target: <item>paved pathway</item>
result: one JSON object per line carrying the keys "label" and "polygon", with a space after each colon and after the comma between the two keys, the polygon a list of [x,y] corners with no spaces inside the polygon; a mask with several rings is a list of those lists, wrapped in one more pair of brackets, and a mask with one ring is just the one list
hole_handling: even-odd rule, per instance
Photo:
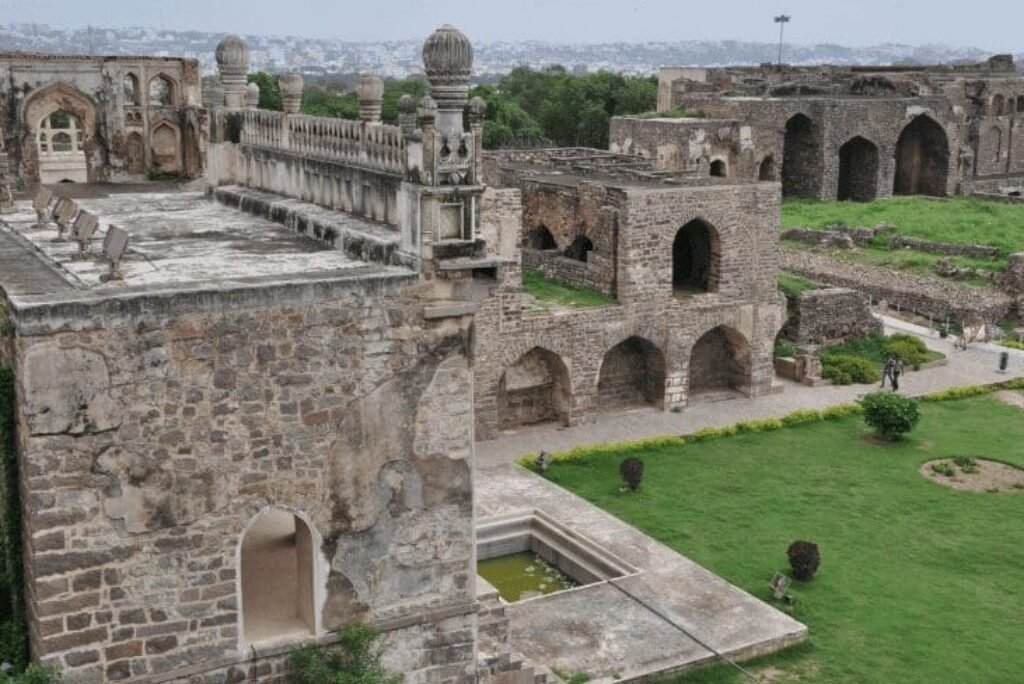
{"label": "paved pathway", "polygon": [[[783,416],[797,409],[820,408],[851,401],[873,389],[862,385],[809,387],[792,382],[780,380],[784,387],[782,393],[756,398],[739,398],[727,401],[696,403],[677,413],[645,409],[625,413],[600,416],[595,422],[569,428],[550,424],[505,432],[496,440],[478,442],[476,446],[477,463],[481,466],[512,462],[521,456],[542,450],[557,451],[583,445],[632,440],[669,434],[683,434],[705,427],[730,425],[741,420]],[[954,349],[951,340],[942,340],[935,331],[892,318],[883,317],[887,332],[908,332],[923,338],[930,347],[947,355],[948,365],[905,374],[900,381],[902,392],[913,395],[920,395],[954,386],[984,384],[1024,376],[1024,352],[990,345],[977,345],[965,351]],[[1007,373],[998,372],[999,353],[1010,351],[1010,365]]]}

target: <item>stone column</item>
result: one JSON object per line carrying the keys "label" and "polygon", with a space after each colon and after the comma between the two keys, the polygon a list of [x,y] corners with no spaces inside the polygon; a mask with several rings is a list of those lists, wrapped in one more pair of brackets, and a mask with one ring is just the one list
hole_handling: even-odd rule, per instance
{"label": "stone column", "polygon": [[408,140],[415,138],[416,128],[416,114],[417,106],[414,98],[410,95],[406,94],[401,97],[398,102],[399,122],[403,137]]}
{"label": "stone column", "polygon": [[230,109],[242,109],[245,105],[245,98],[246,80],[249,67],[249,50],[247,45],[239,36],[230,35],[223,39],[216,49],[216,58],[220,80],[224,93],[224,105]]}
{"label": "stone column", "polygon": [[258,109],[260,96],[260,86],[255,82],[251,82],[246,86],[245,101],[246,109],[253,110]]}
{"label": "stone column", "polygon": [[361,74],[356,90],[360,108],[360,120],[365,123],[374,124],[381,124],[381,112],[384,89],[384,84],[381,78],[372,74]]}
{"label": "stone column", "polygon": [[282,103],[285,114],[292,115],[300,114],[304,82],[302,76],[296,72],[290,72],[279,77],[278,81],[281,93]]}

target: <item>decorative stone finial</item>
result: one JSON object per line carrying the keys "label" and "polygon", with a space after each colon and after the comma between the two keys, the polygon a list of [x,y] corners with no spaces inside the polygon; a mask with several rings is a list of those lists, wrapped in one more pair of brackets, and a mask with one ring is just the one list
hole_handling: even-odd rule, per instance
{"label": "decorative stone finial", "polygon": [[399,124],[403,134],[407,138],[412,137],[415,131],[417,106],[415,99],[410,95],[406,94],[401,96],[398,102]]}
{"label": "decorative stone finial", "polygon": [[260,93],[260,86],[255,82],[249,82],[246,87],[245,100],[246,109],[257,109],[259,105]]}
{"label": "decorative stone finial", "polygon": [[479,124],[483,122],[487,109],[487,103],[480,97],[473,97],[469,102],[468,108],[469,114],[469,119],[471,124]]}
{"label": "decorative stone finial", "polygon": [[225,106],[231,109],[242,109],[245,104],[245,95],[246,77],[249,66],[249,49],[245,41],[235,35],[228,35],[218,45],[215,53],[220,81],[223,87]]}
{"label": "decorative stone finial", "polygon": [[433,33],[424,43],[422,55],[425,71],[431,86],[431,95],[435,99],[440,110],[461,110],[465,107],[473,62],[473,48],[468,38],[454,27],[446,24]]}
{"label": "decorative stone finial", "polygon": [[424,96],[419,102],[418,111],[418,115],[421,126],[428,125],[433,126],[438,112],[438,106],[432,97],[428,96]]}
{"label": "decorative stone finial", "polygon": [[373,74],[363,73],[360,78],[356,87],[356,92],[360,107],[360,120],[369,123],[380,123],[382,102],[384,91],[384,84],[381,78]]}
{"label": "decorative stone finial", "polygon": [[280,76],[278,80],[280,89],[283,109],[286,114],[299,114],[301,107],[301,103],[304,84],[302,76],[298,73],[293,71]]}

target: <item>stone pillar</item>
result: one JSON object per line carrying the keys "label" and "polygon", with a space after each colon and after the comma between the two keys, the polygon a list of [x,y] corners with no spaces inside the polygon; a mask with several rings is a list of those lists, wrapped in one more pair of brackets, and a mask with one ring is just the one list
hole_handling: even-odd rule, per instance
{"label": "stone pillar", "polygon": [[290,72],[279,77],[278,81],[280,89],[284,114],[292,115],[299,114],[301,109],[301,105],[304,82],[302,76],[296,72]]}
{"label": "stone pillar", "polygon": [[362,74],[356,88],[356,93],[359,101],[360,113],[360,120],[365,123],[374,124],[381,124],[381,112],[384,89],[384,84],[381,78],[372,74]]}
{"label": "stone pillar", "polygon": [[246,109],[253,110],[258,109],[260,96],[260,86],[255,82],[251,82],[246,86],[245,101]]}
{"label": "stone pillar", "polygon": [[411,139],[415,137],[416,129],[416,116],[417,106],[413,97],[407,94],[401,97],[398,102],[399,124],[404,138]]}
{"label": "stone pillar", "polygon": [[246,80],[249,67],[249,50],[247,45],[239,36],[231,35],[223,39],[216,49],[216,58],[220,80],[224,93],[224,105],[230,109],[242,109],[245,105],[245,98]]}
{"label": "stone pillar", "polygon": [[[13,196],[12,179],[10,169],[9,158],[6,152],[0,152],[0,214],[4,214],[11,213],[15,210]],[[2,145],[2,137],[0,137],[0,145]],[[0,136],[2,136],[2,131],[0,131]]]}
{"label": "stone pillar", "polygon": [[482,156],[479,152],[483,150],[482,136],[487,106],[485,101],[479,97],[475,97],[469,102],[468,117],[473,140],[473,149],[476,153],[473,156],[471,171],[471,182],[478,184],[482,184]]}
{"label": "stone pillar", "polygon": [[436,127],[436,122],[438,111],[437,105],[430,96],[425,96],[420,101],[418,110],[419,124],[422,133],[423,153],[423,175],[422,182],[427,185],[433,185],[436,172],[435,139],[437,134]]}

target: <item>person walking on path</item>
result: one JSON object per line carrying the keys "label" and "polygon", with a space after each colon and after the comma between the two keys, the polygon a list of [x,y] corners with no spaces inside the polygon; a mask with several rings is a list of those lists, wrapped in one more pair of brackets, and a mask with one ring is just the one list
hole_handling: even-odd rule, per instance
{"label": "person walking on path", "polygon": [[888,356],[885,362],[880,387],[884,388],[887,377],[890,381],[890,384],[894,383],[893,372],[895,365],[895,360],[892,356]]}
{"label": "person walking on path", "polygon": [[893,393],[899,391],[899,378],[902,373],[903,369],[902,361],[898,358],[894,360],[891,372],[891,385]]}

